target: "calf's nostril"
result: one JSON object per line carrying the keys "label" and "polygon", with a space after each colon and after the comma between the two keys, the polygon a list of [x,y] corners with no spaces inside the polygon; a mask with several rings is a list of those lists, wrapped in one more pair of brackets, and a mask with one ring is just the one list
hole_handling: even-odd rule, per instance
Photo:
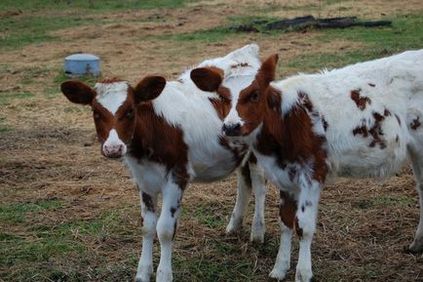
{"label": "calf's nostril", "polygon": [[231,125],[224,124],[222,128],[223,132],[228,136],[234,136],[239,135],[241,127],[242,126],[238,123],[236,124],[229,124]]}

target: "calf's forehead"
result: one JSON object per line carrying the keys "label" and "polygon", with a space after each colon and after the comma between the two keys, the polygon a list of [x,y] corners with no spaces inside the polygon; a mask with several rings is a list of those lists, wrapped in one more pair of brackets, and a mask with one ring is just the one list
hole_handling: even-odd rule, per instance
{"label": "calf's forehead", "polygon": [[231,103],[236,103],[239,97],[241,91],[246,88],[252,84],[255,78],[255,75],[239,75],[241,76],[236,76],[227,78],[222,84],[222,86],[223,86],[230,90],[231,98],[233,102]]}
{"label": "calf's forehead", "polygon": [[97,102],[114,115],[115,115],[118,110],[123,103],[127,100],[128,96],[128,90],[129,86],[126,81],[118,81],[120,82],[106,83],[96,83],[95,88],[97,94],[96,99]]}

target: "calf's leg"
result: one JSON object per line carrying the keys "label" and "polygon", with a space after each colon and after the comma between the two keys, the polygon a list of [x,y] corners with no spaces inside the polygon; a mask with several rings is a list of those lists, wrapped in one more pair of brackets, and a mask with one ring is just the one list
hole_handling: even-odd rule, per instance
{"label": "calf's leg", "polygon": [[255,201],[255,208],[254,215],[252,223],[251,231],[251,235],[250,237],[251,241],[256,242],[263,243],[264,241],[265,229],[266,231],[265,225],[264,210],[265,204],[266,190],[264,172],[255,162],[249,162],[250,175],[251,179],[252,188],[254,193]]}
{"label": "calf's leg", "polygon": [[156,216],[157,200],[157,195],[151,195],[144,192],[140,191],[141,206],[142,230],[143,241],[142,242],[142,250],[140,259],[138,265],[136,277],[136,282],[145,282],[150,281],[150,278],[153,271],[153,261],[152,257],[153,247],[153,243],[156,232],[157,214]]}
{"label": "calf's leg", "polygon": [[241,228],[244,217],[248,204],[252,188],[251,183],[251,177],[248,163],[244,163],[246,164],[236,170],[237,176],[237,196],[235,205],[231,217],[230,221],[226,228],[226,233],[231,234],[237,232]]}
{"label": "calf's leg", "polygon": [[297,223],[297,232],[300,238],[299,247],[299,257],[296,269],[296,281],[306,282],[311,281],[312,277],[311,248],[311,244],[316,227],[316,223],[321,186],[317,181],[310,181],[310,184],[300,186],[300,190],[298,200],[296,217]]}
{"label": "calf's leg", "polygon": [[291,252],[291,248],[293,231],[295,223],[295,215],[297,208],[297,204],[293,197],[286,192],[282,191],[280,193],[279,219],[281,231],[280,244],[276,260],[274,267],[269,276],[272,278],[279,280],[283,280],[285,278],[286,274],[290,267]]}
{"label": "calf's leg", "polygon": [[172,267],[171,263],[173,240],[176,232],[178,216],[179,218],[183,189],[186,187],[181,187],[172,180],[170,180],[163,189],[162,193],[163,197],[163,201],[161,213],[157,225],[157,232],[161,249],[159,266],[157,267],[156,282],[167,282],[173,280]]}

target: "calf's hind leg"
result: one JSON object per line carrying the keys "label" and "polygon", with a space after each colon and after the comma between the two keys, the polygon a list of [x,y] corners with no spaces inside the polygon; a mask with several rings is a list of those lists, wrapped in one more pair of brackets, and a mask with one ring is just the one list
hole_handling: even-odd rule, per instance
{"label": "calf's hind leg", "polygon": [[247,209],[250,195],[253,189],[255,200],[255,209],[252,223],[250,240],[254,242],[264,243],[265,226],[264,211],[266,191],[264,172],[261,167],[257,165],[255,156],[251,155],[246,163],[237,170],[237,196],[235,205],[231,217],[230,221],[226,229],[227,234],[234,233],[240,229]]}
{"label": "calf's hind leg", "polygon": [[251,194],[252,188],[251,183],[250,172],[248,162],[241,167],[237,169],[237,195],[235,205],[231,216],[230,221],[226,228],[226,233],[231,234],[237,232],[241,228],[245,213],[248,206],[249,198]]}

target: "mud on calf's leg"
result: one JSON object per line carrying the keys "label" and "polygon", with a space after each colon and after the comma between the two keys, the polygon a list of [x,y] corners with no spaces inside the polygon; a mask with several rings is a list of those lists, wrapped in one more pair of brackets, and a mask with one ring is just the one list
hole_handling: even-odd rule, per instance
{"label": "mud on calf's leg", "polygon": [[231,234],[237,232],[242,226],[243,221],[246,210],[248,206],[249,198],[251,194],[252,187],[251,186],[251,180],[250,171],[248,163],[245,163],[245,165],[237,169],[237,196],[235,205],[231,217],[229,224],[227,225],[226,232],[227,234]]}
{"label": "mud on calf's leg", "polygon": [[153,271],[153,261],[152,257],[153,247],[153,243],[156,232],[157,214],[156,216],[157,200],[157,195],[150,195],[144,192],[140,191],[141,206],[142,230],[142,234],[143,238],[141,255],[138,266],[137,271],[136,277],[136,281],[139,282],[149,281]]}
{"label": "mud on calf's leg", "polygon": [[266,189],[266,185],[265,181],[264,172],[255,162],[249,162],[249,166],[251,179],[252,188],[254,193],[255,201],[255,210],[251,230],[251,234],[250,239],[254,242],[263,243],[264,241],[265,230],[266,230],[265,224],[264,209],[265,205]]}
{"label": "mud on calf's leg", "polygon": [[160,261],[158,268],[157,267],[156,281],[172,281],[173,278],[171,262],[172,258],[172,251],[173,241],[176,231],[178,218],[180,213],[180,209],[183,191],[185,187],[181,187],[172,180],[169,180],[163,190],[163,204],[159,220],[157,224],[157,232],[160,243],[161,250]]}
{"label": "mud on calf's leg", "polygon": [[311,183],[300,187],[300,190],[298,202],[298,207],[296,215],[297,221],[297,232],[300,238],[299,247],[299,256],[296,271],[296,281],[311,281],[312,277],[311,249],[311,245],[314,233],[315,233],[317,216],[321,185],[315,181],[309,181]]}

